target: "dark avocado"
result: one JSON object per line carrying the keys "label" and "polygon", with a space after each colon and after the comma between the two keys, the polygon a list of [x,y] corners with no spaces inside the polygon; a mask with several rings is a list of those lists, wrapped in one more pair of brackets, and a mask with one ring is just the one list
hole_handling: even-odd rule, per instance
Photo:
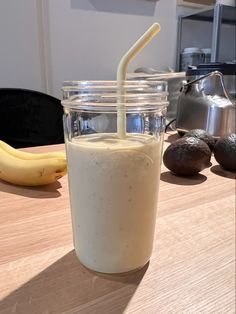
{"label": "dark avocado", "polygon": [[170,145],[165,151],[163,157],[163,161],[165,166],[170,170],[177,175],[183,176],[187,176],[194,175],[198,173],[210,165],[211,152],[207,144],[203,141],[195,137],[184,137],[177,140]]}
{"label": "dark avocado", "polygon": [[222,138],[217,141],[214,148],[214,155],[217,162],[225,169],[231,171],[236,171],[236,134],[234,133],[233,133],[226,137],[227,138]]}
{"label": "dark avocado", "polygon": [[184,137],[195,137],[204,141],[209,147],[211,151],[212,152],[214,148],[215,142],[215,141],[214,137],[204,130],[202,129],[193,129],[186,133],[185,133]]}

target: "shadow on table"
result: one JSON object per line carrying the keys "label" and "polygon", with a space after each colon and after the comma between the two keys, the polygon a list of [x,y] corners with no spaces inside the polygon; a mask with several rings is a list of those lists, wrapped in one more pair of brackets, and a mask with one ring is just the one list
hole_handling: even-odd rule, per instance
{"label": "shadow on table", "polygon": [[161,173],[160,179],[163,181],[174,184],[179,185],[195,185],[200,184],[207,180],[207,178],[206,176],[201,174],[197,174],[192,176],[182,176],[184,177],[178,176],[169,171]]}
{"label": "shadow on table", "polygon": [[236,179],[236,172],[232,172],[225,170],[220,166],[218,165],[214,165],[216,166],[212,166],[210,170],[211,170],[211,172],[217,175],[227,178],[232,179]]}
{"label": "shadow on table", "polygon": [[105,275],[92,272],[88,270],[80,264],[73,250],[68,253],[60,259],[3,299],[0,303],[0,313],[32,313],[36,314],[40,313],[63,313],[70,310],[74,313],[109,313],[115,310],[116,313],[122,313],[130,301],[143,277],[148,267],[148,264],[140,270],[129,274],[117,275]]}
{"label": "shadow on table", "polygon": [[19,195],[24,197],[33,198],[56,198],[60,196],[61,196],[61,193],[57,190],[62,187],[60,182],[58,181],[55,182],[47,185],[33,187],[19,186],[7,183],[7,182],[0,180],[0,191],[7,193]]}

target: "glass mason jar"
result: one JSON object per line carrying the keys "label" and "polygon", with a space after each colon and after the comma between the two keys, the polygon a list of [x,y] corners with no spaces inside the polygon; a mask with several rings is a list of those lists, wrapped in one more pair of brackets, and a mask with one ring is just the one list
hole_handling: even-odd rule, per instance
{"label": "glass mason jar", "polygon": [[[160,169],[162,157],[162,150],[167,104],[167,82],[139,81],[127,81],[123,83],[122,96],[117,91],[117,81],[70,81],[63,84],[64,129],[68,167],[68,174],[74,244],[76,253],[82,264],[95,271],[107,273],[119,273],[131,271],[143,267],[149,260],[151,255],[154,237]],[[122,109],[126,122],[126,134],[121,139],[117,134],[117,105],[122,98],[124,102]]]}

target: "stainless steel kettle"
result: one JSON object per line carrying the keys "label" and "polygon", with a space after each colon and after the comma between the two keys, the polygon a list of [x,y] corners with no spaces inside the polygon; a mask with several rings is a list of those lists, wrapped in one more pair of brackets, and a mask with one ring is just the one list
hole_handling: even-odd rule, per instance
{"label": "stainless steel kettle", "polygon": [[189,82],[183,86],[178,100],[176,122],[176,128],[179,133],[184,133],[192,129],[203,129],[216,138],[223,137],[231,133],[236,133],[236,104],[234,100],[228,92],[225,87],[223,75],[220,71],[215,71]]}

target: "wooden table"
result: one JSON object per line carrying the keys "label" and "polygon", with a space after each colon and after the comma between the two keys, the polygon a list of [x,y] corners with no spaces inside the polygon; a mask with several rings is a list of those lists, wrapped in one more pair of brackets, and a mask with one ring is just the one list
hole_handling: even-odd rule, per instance
{"label": "wooden table", "polygon": [[[221,169],[212,158],[212,166],[195,177],[189,178],[174,177],[163,165],[161,177],[159,204],[154,250],[149,264],[139,271],[128,275],[99,275],[88,270],[79,263],[73,250],[67,177],[62,178],[55,184],[38,188],[17,187],[0,181],[0,313],[21,313],[25,314],[42,313],[96,313],[100,314],[115,313],[140,313],[144,314],[193,313],[235,313],[234,284],[235,267],[234,261],[235,253],[235,174]],[[26,149],[33,152],[64,150],[64,145]],[[166,141],[165,146],[174,137],[172,134]]]}

